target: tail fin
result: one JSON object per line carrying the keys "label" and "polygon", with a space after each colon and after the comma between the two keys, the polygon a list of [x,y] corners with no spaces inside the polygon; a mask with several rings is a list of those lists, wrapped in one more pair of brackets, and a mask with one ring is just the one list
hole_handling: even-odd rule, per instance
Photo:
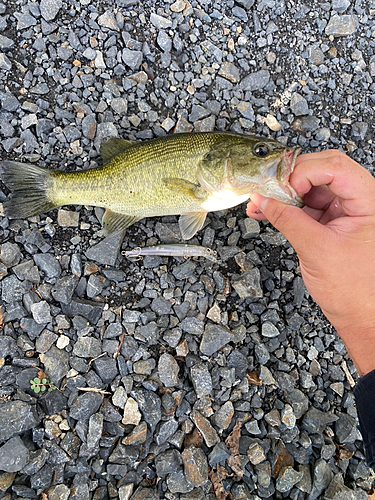
{"label": "tail fin", "polygon": [[5,215],[11,218],[27,218],[55,208],[56,205],[48,199],[47,194],[48,181],[50,174],[49,170],[36,165],[28,164],[12,161],[1,161],[1,178],[6,185],[12,192],[11,197],[3,203]]}

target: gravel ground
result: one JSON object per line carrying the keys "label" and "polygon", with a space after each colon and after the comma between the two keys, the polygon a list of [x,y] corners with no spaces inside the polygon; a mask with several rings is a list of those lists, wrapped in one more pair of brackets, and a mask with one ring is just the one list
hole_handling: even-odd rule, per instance
{"label": "gravel ground", "polygon": [[[69,207],[23,221],[0,217],[0,395],[0,499],[124,500],[179,499],[367,499],[374,479],[366,466],[351,387],[358,376],[339,338],[306,292],[293,249],[272,226],[247,219],[244,204],[226,212],[210,213],[204,229],[189,243],[213,247],[221,258],[217,264],[201,259],[150,257],[132,263],[121,256],[121,250],[157,242],[180,242],[177,218],[169,217],[142,220],[122,235],[103,239],[100,222],[103,210],[91,207]],[[98,150],[101,140],[114,135],[138,141],[175,132],[225,130],[271,136],[290,146],[300,145],[304,152],[340,147],[372,172],[375,153],[373,147],[375,88],[375,4],[374,0],[290,1],[277,0],[169,1],[105,0],[5,0],[0,5],[0,156],[68,171],[93,166],[99,161]],[[2,184],[0,202],[9,194]],[[30,384],[38,376],[42,383]]]}

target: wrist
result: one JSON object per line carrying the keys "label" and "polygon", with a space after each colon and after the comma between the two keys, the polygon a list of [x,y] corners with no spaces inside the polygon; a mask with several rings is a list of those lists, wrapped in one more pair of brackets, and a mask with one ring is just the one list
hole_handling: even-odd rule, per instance
{"label": "wrist", "polygon": [[362,327],[357,325],[350,327],[347,326],[335,329],[344,343],[348,353],[352,360],[357,370],[358,375],[361,377],[375,369],[375,328]]}

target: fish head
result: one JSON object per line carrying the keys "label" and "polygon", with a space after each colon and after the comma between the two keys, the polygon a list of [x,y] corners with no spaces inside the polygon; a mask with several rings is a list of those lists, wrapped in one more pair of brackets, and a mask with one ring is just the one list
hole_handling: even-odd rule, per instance
{"label": "fish head", "polygon": [[254,136],[245,141],[232,149],[228,158],[227,177],[225,182],[230,185],[232,191],[238,195],[246,193],[250,194],[256,192],[264,196],[273,198],[282,202],[301,207],[304,205],[302,200],[289,183],[289,178],[294,169],[296,156],[301,152],[300,148],[289,148],[274,140]]}

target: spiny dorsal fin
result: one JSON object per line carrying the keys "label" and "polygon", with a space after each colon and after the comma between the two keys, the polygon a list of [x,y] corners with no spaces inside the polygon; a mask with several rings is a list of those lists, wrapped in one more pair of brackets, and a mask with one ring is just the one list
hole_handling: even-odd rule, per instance
{"label": "spiny dorsal fin", "polygon": [[140,217],[117,213],[107,208],[103,216],[102,222],[104,234],[107,236],[117,233],[124,230],[136,222],[141,219]]}
{"label": "spiny dorsal fin", "polygon": [[110,138],[105,140],[101,143],[100,150],[100,154],[103,160],[103,164],[107,164],[111,159],[125,151],[128,148],[134,144],[133,142],[125,139],[117,138]]}
{"label": "spiny dorsal fin", "polygon": [[198,230],[199,231],[203,226],[206,218],[207,212],[193,212],[189,213],[180,215],[179,224],[180,229],[183,239],[187,240],[192,238]]}

